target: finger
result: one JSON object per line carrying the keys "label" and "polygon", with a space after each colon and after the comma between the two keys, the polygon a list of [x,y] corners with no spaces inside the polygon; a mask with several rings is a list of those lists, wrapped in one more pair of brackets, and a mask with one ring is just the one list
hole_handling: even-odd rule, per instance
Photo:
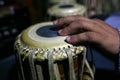
{"label": "finger", "polygon": [[87,19],[87,18],[80,16],[69,16],[67,17],[61,18],[54,21],[53,24],[57,26],[61,26],[70,24],[71,22],[76,21],[82,19]]}
{"label": "finger", "polygon": [[68,35],[72,35],[76,33],[76,34],[81,32],[83,30],[80,28],[80,24],[79,21],[74,21],[76,22],[73,22],[68,26],[58,31],[60,32],[57,32],[61,35],[66,35],[64,36]]}
{"label": "finger", "polygon": [[66,41],[69,43],[74,44],[79,43],[90,42],[97,43],[101,42],[101,39],[100,34],[92,32],[85,32],[87,33],[76,34],[78,35],[73,35],[66,37]]}
{"label": "finger", "polygon": [[[66,35],[64,36],[68,35],[72,34],[70,35],[75,34],[81,33],[82,30],[82,32],[86,31],[84,32],[89,31],[94,32],[98,32],[98,33],[102,31],[102,32],[104,31],[100,28],[102,27],[99,27],[99,25],[93,22],[86,20],[81,20],[73,22],[71,24],[63,29],[61,29],[58,33],[61,35]],[[87,24],[86,25],[86,23],[87,23]]]}

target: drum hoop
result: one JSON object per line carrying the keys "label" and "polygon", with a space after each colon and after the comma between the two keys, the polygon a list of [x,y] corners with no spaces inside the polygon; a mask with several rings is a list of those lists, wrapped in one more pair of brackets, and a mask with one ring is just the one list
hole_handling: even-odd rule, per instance
{"label": "drum hoop", "polygon": [[46,56],[50,53],[48,53],[51,49],[53,52],[53,60],[57,61],[57,60],[61,61],[59,60],[67,59],[67,56],[65,51],[67,50],[65,49],[69,50],[68,49],[72,52],[72,56],[78,56],[76,55],[80,54],[85,50],[87,49],[83,46],[65,46],[63,47],[59,46],[61,47],[51,48],[45,48],[47,49],[43,48],[40,48],[29,46],[25,44],[18,38],[18,40],[16,40],[15,45],[15,49],[20,52],[17,53],[20,54],[24,56],[24,59],[28,57],[28,56],[31,51],[34,52],[34,57],[33,57],[35,60],[42,61],[49,58]]}

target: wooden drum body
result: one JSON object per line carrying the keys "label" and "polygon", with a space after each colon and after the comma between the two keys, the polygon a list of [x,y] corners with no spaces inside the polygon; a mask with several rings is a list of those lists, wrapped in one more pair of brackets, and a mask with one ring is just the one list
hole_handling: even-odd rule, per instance
{"label": "wooden drum body", "polygon": [[33,25],[22,32],[17,38],[15,42],[15,49],[18,57],[17,57],[19,65],[19,70],[20,80],[83,80],[83,74],[84,66],[86,63],[86,48],[83,46],[77,46],[66,43],[65,40],[66,36],[61,36],[57,35],[58,28],[54,26],[52,22],[43,22],[45,23],[40,23]]}

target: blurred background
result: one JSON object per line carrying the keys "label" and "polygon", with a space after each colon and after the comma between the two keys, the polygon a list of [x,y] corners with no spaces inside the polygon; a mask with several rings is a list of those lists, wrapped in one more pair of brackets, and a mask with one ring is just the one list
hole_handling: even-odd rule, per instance
{"label": "blurred background", "polygon": [[[30,26],[30,25],[45,21],[48,21],[47,12],[48,9],[52,6],[49,2],[49,0],[0,0],[0,80],[18,80],[16,63],[14,49],[14,42],[17,35],[23,30]],[[85,6],[87,10],[86,13],[88,17],[93,18],[98,18],[102,20],[106,20],[112,13],[120,11],[120,0],[76,0],[75,2],[77,3]],[[103,58],[102,61],[99,57],[95,62],[96,66],[97,71],[96,69],[95,79],[98,80],[115,80],[120,79],[120,78],[118,78],[119,73],[114,72],[113,67],[114,69],[114,61],[112,61],[104,57],[101,58]],[[97,54],[99,55],[94,55],[94,57],[98,57],[102,55]],[[105,61],[107,63],[104,63],[104,59]],[[103,63],[105,64],[100,64]],[[108,64],[107,66],[105,65]],[[109,67],[110,66],[112,67]]]}

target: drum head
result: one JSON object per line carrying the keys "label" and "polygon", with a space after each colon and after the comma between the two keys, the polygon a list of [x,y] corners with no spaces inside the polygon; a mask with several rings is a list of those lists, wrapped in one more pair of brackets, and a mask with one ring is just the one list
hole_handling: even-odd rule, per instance
{"label": "drum head", "polygon": [[51,16],[62,17],[74,15],[81,15],[81,16],[85,15],[86,10],[85,6],[79,4],[73,3],[66,3],[64,4],[59,4],[55,5],[48,9],[48,15]]}
{"label": "drum head", "polygon": [[66,43],[65,40],[66,36],[62,37],[64,36],[60,36],[57,34],[58,28],[52,25],[54,24],[51,22],[46,22],[44,23],[40,23],[33,25],[24,31],[23,32],[21,36],[21,40],[26,44],[30,46],[41,48],[56,48],[58,45],[59,47],[62,46],[60,47],[64,46],[68,46],[69,45],[70,47],[70,44]]}

